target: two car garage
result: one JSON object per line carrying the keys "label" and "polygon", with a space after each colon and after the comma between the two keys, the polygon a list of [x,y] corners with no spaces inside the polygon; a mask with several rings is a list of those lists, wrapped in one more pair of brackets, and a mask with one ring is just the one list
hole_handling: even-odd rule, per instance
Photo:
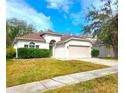
{"label": "two car garage", "polygon": [[90,58],[91,56],[91,49],[92,45],[91,42],[82,40],[71,40],[65,43],[63,43],[56,45],[54,51],[54,55],[52,55],[56,58],[70,59],[83,58]]}

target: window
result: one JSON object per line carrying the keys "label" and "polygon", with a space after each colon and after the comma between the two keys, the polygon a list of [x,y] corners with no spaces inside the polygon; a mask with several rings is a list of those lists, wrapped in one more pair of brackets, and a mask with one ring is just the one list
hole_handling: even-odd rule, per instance
{"label": "window", "polygon": [[24,48],[28,48],[28,45],[24,45]]}
{"label": "window", "polygon": [[39,48],[39,45],[36,45],[36,48]]}
{"label": "window", "polygon": [[30,48],[35,48],[35,43],[34,42],[30,42],[29,45]]}
{"label": "window", "polygon": [[[29,44],[29,48],[39,48],[39,45],[35,45],[35,43],[34,42],[30,42]],[[26,47],[27,47],[27,46],[26,45]]]}

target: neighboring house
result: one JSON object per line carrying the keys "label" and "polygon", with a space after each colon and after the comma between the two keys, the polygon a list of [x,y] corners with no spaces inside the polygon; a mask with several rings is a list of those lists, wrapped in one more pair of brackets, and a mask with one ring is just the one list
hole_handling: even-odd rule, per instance
{"label": "neighboring house", "polygon": [[57,58],[71,59],[80,58],[90,58],[91,56],[91,52],[92,44],[90,40],[88,39],[90,38],[84,37],[68,35],[65,35],[65,36],[55,32],[48,30],[50,31],[45,32],[41,32],[28,34],[21,37],[16,37],[14,41],[14,48],[24,48],[22,47],[29,48],[36,48],[47,49],[51,48],[52,50],[52,57]]}

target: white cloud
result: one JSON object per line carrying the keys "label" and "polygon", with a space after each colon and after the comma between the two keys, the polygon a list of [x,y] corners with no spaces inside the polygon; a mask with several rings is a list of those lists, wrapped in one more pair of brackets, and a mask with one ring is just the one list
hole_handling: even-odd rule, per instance
{"label": "white cloud", "polygon": [[71,21],[72,19],[72,24],[76,26],[76,25],[80,25],[84,23],[82,22],[84,22],[86,18],[85,17],[88,12],[88,8],[91,4],[93,1],[94,0],[78,0],[76,1],[80,3],[80,7],[79,5],[80,9],[78,12],[72,12],[70,15]]}
{"label": "white cloud", "polygon": [[73,13],[70,14],[70,17],[72,20],[73,25],[79,25],[83,24],[84,21],[85,23],[86,16],[88,12],[88,8],[90,7],[91,9],[91,5],[96,5],[94,6],[99,7],[101,5],[99,0],[79,0],[81,9],[80,10],[79,12]]}
{"label": "white cloud", "polygon": [[76,13],[71,13],[70,18],[72,19],[72,23],[75,25],[80,25],[83,21],[84,17],[84,13],[85,12],[81,11]]}
{"label": "white cloud", "polygon": [[64,12],[67,13],[69,13],[69,10],[72,4],[73,4],[72,0],[47,0],[45,1],[49,4],[47,4],[47,8],[58,9],[59,9]]}
{"label": "white cloud", "polygon": [[33,24],[35,26],[37,30],[52,29],[52,23],[50,19],[50,16],[48,16],[48,17],[43,14],[44,13],[39,13],[34,9],[29,6],[28,7],[28,3],[27,5],[23,0],[17,0],[19,1],[15,0],[9,0],[5,3],[7,4],[6,12],[7,18],[17,18],[23,20],[24,20],[28,23]]}

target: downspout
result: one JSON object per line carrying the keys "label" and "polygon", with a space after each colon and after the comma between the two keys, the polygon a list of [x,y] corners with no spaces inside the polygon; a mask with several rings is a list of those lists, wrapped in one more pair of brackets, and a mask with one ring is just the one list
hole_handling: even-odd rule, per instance
{"label": "downspout", "polygon": [[18,48],[16,48],[16,58],[18,58]]}
{"label": "downspout", "polygon": [[69,57],[69,52],[68,48],[69,46],[65,44],[65,48],[66,58],[68,61]]}

